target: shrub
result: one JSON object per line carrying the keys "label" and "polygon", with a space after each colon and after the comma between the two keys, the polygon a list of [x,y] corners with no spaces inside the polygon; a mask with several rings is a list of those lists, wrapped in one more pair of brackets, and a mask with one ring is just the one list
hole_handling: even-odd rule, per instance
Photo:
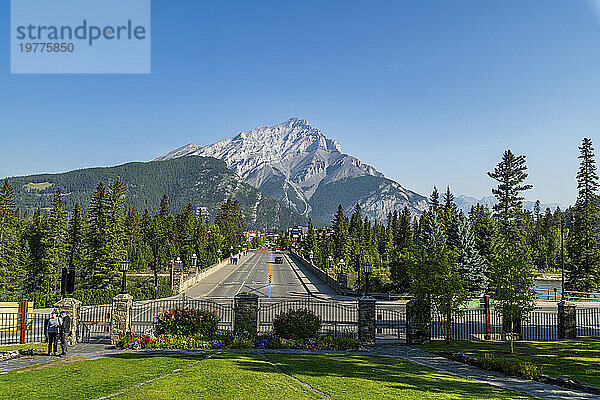
{"label": "shrub", "polygon": [[336,337],[331,335],[328,335],[317,338],[317,348],[325,350],[354,350],[359,348],[359,344],[357,339],[353,337],[348,336]]}
{"label": "shrub", "polygon": [[173,308],[173,309],[160,311],[157,319],[156,330],[157,334],[165,334],[187,336],[193,336],[207,338],[212,337],[217,330],[219,317],[216,312],[206,309]]}
{"label": "shrub", "polygon": [[509,357],[504,357],[486,353],[480,358],[478,360],[482,368],[504,373],[508,375],[517,376],[532,380],[539,380],[542,375],[542,368],[533,364],[524,361],[520,361]]}
{"label": "shrub", "polygon": [[276,316],[273,323],[274,331],[277,336],[288,339],[300,339],[313,338],[317,337],[321,327],[321,318],[311,311],[306,309],[300,309],[298,310],[290,310]]}

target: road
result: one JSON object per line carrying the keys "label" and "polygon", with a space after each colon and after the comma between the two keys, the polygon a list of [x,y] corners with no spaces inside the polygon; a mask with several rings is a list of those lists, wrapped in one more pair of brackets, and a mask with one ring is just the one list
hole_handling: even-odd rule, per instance
{"label": "road", "polygon": [[[248,255],[239,260],[237,265],[228,265],[185,291],[186,295],[193,298],[232,298],[237,294],[243,292],[253,293],[261,297],[281,298],[281,297],[306,298],[310,296],[326,299],[347,300],[355,300],[354,298],[338,295],[330,288],[304,267],[294,262],[287,253],[276,253],[283,256],[283,264],[274,264],[275,253],[265,250],[256,250],[248,252]],[[272,277],[272,281],[269,286],[269,273]]]}

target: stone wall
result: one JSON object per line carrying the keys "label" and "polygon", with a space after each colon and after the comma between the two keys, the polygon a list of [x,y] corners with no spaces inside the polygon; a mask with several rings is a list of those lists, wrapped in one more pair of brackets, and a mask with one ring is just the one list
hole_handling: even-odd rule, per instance
{"label": "stone wall", "polygon": [[[207,277],[226,266],[229,265],[229,259],[227,258],[218,263],[212,265],[208,267],[201,270],[194,274],[182,274],[180,279],[174,279],[172,291],[174,295],[178,295]],[[234,257],[238,257],[238,265],[241,258],[241,253],[234,256]]]}
{"label": "stone wall", "polygon": [[417,300],[411,300],[406,305],[406,330],[407,344],[411,345],[416,344],[423,344],[428,343],[431,339],[431,309],[427,303]]}
{"label": "stone wall", "polygon": [[573,339],[577,337],[576,310],[576,305],[570,302],[562,301],[558,303],[558,335],[559,339]]}
{"label": "stone wall", "polygon": [[376,299],[367,295],[366,297],[361,297],[358,301],[358,332],[359,340],[362,345],[375,345],[375,321]]}

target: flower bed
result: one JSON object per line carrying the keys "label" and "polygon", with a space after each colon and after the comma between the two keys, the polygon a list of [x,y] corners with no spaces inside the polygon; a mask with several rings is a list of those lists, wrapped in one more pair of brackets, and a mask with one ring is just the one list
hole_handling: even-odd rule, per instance
{"label": "flower bed", "polygon": [[314,350],[354,350],[359,348],[358,341],[353,337],[336,337],[329,335],[320,336],[316,338],[306,339],[290,339],[280,338],[272,333],[262,334],[252,337],[246,334],[238,334],[227,331],[218,331],[211,337],[207,338],[200,335],[193,336],[162,334],[154,337],[132,333],[128,334],[118,342],[118,348],[139,350],[146,349],[218,349],[222,348],[235,349],[291,349]]}

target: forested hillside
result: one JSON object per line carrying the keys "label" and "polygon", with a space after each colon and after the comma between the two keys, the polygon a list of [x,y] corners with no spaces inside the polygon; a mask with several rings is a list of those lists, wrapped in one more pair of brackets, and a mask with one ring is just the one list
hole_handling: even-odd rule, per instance
{"label": "forested hillside", "polygon": [[15,191],[15,200],[20,210],[32,212],[38,209],[50,209],[52,198],[59,186],[62,190],[66,211],[72,211],[76,203],[80,204],[83,211],[87,212],[92,194],[98,182],[110,183],[120,177],[125,186],[126,207],[136,207],[140,212],[147,210],[151,213],[158,211],[161,199],[165,194],[169,197],[173,211],[178,212],[191,203],[196,212],[201,212],[204,217],[214,220],[220,201],[229,198],[239,203],[246,223],[249,228],[266,229],[281,229],[300,224],[306,224],[305,218],[278,203],[255,188],[245,183],[227,167],[223,161],[208,157],[192,156],[163,161],[143,162],[135,162],[113,167],[84,169],[58,174],[46,174],[9,178],[9,182]]}

